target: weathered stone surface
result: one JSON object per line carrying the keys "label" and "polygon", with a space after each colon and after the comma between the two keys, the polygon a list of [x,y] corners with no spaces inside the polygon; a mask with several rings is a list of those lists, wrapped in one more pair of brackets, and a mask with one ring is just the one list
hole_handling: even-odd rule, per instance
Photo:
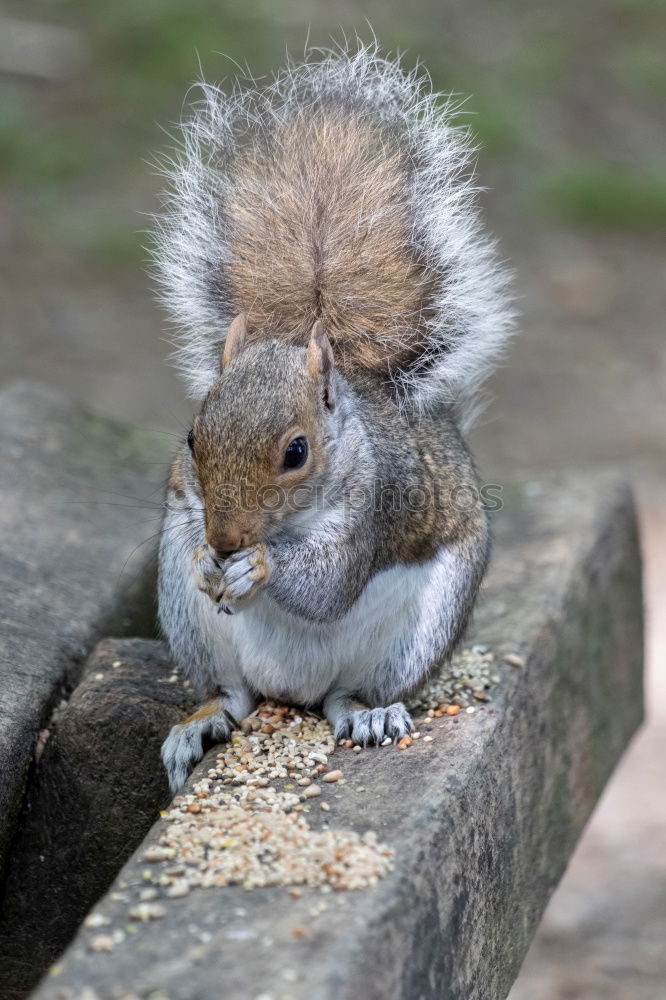
{"label": "weathered stone surface", "polygon": [[0,894],[0,996],[5,1000],[25,995],[70,940],[84,916],[110,884],[124,861],[141,841],[169,799],[168,783],[160,758],[160,745],[171,726],[183,717],[188,696],[175,674],[164,643],[153,640],[102,640],[86,663],[83,677],[66,706],[52,720],[46,744],[33,773],[6,868],[6,878]]}
{"label": "weathered stone surface", "polygon": [[547,481],[504,490],[505,509],[496,516],[497,542],[492,568],[477,613],[472,639],[490,644],[498,654],[518,653],[527,665],[501,667],[502,682],[491,702],[475,714],[440,720],[434,742],[416,741],[409,749],[337,750],[333,765],[343,770],[347,784],[322,785],[321,799],[332,807],[326,814],[315,805],[308,816],[312,827],[327,824],[364,831],[371,827],[396,850],[396,869],[373,890],[326,894],[308,888],[295,900],[283,889],[244,890],[240,888],[194,890],[184,898],[163,898],[164,917],[142,924],[128,923],[129,911],[144,883],[142,853],[160,835],[161,820],[93,913],[108,921],[103,932],[126,931],[109,955],[90,947],[99,930],[84,928],[35,993],[38,1000],[167,996],[172,1000],[250,1000],[264,994],[278,1000],[344,1000],[363,996],[371,1000],[503,1000],[516,974],[542,910],[559,879],[583,825],[642,714],[642,618],[639,553],[630,494],[610,478],[595,477],[583,482]]}
{"label": "weathered stone surface", "polygon": [[154,463],[164,455],[164,445],[156,437],[89,416],[52,389],[26,383],[15,383],[0,390],[0,644],[0,868],[15,822],[38,732],[45,725],[63,687],[75,680],[84,658],[95,640],[110,632],[118,635],[147,628],[153,610],[146,605],[146,575],[151,547],[145,545],[131,560],[132,551],[157,530],[156,509],[141,510],[153,493],[161,471]]}

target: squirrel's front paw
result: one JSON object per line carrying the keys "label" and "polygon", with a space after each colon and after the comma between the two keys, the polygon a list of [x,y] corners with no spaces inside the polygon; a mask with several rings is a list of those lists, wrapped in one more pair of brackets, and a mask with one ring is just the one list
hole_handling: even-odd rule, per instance
{"label": "squirrel's front paw", "polygon": [[192,567],[196,584],[199,590],[206,594],[215,604],[219,601],[224,589],[224,571],[212,557],[207,547],[203,545],[197,548],[192,557]]}
{"label": "squirrel's front paw", "polygon": [[195,764],[201,760],[205,752],[204,741],[211,743],[221,742],[228,739],[236,723],[225,707],[221,699],[212,699],[182,723],[173,726],[161,749],[162,760],[166,769],[172,795],[181,789]]}
{"label": "squirrel's front paw", "polygon": [[270,575],[270,571],[267,559],[267,546],[262,543],[247,549],[240,550],[229,557],[224,563],[224,582],[220,599],[222,603],[232,605],[236,602],[247,600],[267,583]]}

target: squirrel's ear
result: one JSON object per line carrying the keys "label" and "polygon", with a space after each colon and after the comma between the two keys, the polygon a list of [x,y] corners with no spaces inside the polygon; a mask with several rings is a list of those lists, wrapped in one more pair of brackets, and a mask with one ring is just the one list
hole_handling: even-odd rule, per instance
{"label": "squirrel's ear", "polygon": [[236,356],[241,352],[246,342],[247,328],[247,317],[242,313],[235,317],[230,326],[226,336],[224,350],[220,364],[220,371]]}
{"label": "squirrel's ear", "polygon": [[323,380],[324,400],[329,409],[333,409],[335,403],[334,390],[334,358],[331,346],[321,321],[317,320],[313,325],[307,349],[307,366],[309,374],[314,378]]}

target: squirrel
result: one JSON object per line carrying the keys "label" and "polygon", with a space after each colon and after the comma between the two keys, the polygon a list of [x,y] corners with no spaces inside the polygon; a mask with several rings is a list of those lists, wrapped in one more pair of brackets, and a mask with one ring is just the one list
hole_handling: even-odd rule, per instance
{"label": "squirrel", "polygon": [[337,737],[365,745],[401,739],[414,729],[403,701],[446,661],[463,633],[488,561],[489,531],[474,464],[464,440],[480,386],[513,328],[506,274],[479,220],[470,134],[452,122],[456,107],[431,91],[428,80],[362,45],[356,50],[316,51],[281,72],[266,86],[236,86],[230,95],[205,82],[174,157],[163,162],[171,185],[155,230],[154,259],[163,299],[180,329],[174,356],[200,409],[170,469],[159,555],[158,615],[174,657],[203,702],[199,711],[172,729],[161,748],[172,791],[177,792],[209,744],[224,740],[264,697],[320,709]]}

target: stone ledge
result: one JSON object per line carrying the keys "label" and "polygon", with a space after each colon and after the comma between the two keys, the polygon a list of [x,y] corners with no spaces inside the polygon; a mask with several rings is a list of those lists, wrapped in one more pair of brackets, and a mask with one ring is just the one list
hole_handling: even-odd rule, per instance
{"label": "stone ledge", "polygon": [[90,415],[71,404],[61,393],[40,385],[18,382],[0,389],[0,462],[4,471],[0,493],[0,799],[0,867],[13,832],[39,730],[44,726],[62,691],[75,682],[86,654],[97,639],[107,633],[125,634],[151,628],[152,592],[147,579],[153,554],[149,546],[131,553],[156,530],[157,521],[145,522],[160,511],[138,509],[153,495],[162,472],[153,463],[164,456],[165,444],[156,437]]}
{"label": "stone ledge", "polygon": [[[396,852],[396,868],[374,889],[326,894],[306,888],[293,900],[285,888],[192,890],[185,898],[164,898],[162,919],[133,924],[128,913],[145,883],[143,855],[165,829],[160,820],[93,913],[92,926],[85,927],[36,992],[38,1000],[167,996],[171,1000],[250,1000],[266,995],[278,1000],[351,1000],[361,995],[371,1000],[401,997],[411,1000],[501,1000],[509,991],[545,904],[561,876],[581,830],[615,764],[642,717],[642,618],[639,551],[630,493],[610,475],[582,479],[529,482],[504,491],[505,509],[495,517],[497,545],[470,640],[489,644],[499,657],[518,653],[525,666],[504,665],[493,701],[475,714],[442,721],[433,743],[416,742],[404,753],[392,747],[366,751],[336,750],[333,765],[343,770],[347,785],[323,785],[322,796],[331,811],[311,810],[312,827],[335,826],[363,832],[370,827]],[[98,953],[90,946],[101,925],[108,941],[118,931],[111,954]],[[205,775],[214,753],[197,772]]]}
{"label": "stone ledge", "polygon": [[88,911],[108,887],[133,849],[139,844],[170,797],[166,775],[160,759],[160,746],[170,727],[183,718],[187,694],[175,673],[166,645],[153,639],[107,639],[98,644],[84,666],[83,676],[66,705],[51,720],[49,734],[29,785],[0,892],[0,996],[5,1000],[24,997],[67,944]]}

